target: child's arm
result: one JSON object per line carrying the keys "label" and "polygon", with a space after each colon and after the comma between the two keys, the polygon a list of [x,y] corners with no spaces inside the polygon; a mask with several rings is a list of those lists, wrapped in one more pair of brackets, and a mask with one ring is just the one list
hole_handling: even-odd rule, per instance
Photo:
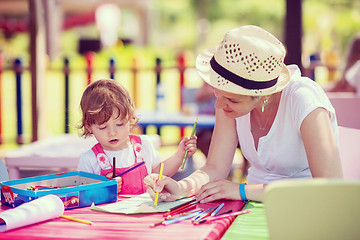
{"label": "child's arm", "polygon": [[[185,155],[186,151],[188,151],[188,153],[187,157],[189,157],[193,155],[196,151],[197,147],[197,137],[195,136],[191,136],[190,138],[186,138],[182,139],[179,145],[178,149],[172,156],[165,160],[163,174],[170,177],[174,175],[177,172],[181,165]],[[154,168],[154,172],[159,172],[159,165],[155,170]]]}

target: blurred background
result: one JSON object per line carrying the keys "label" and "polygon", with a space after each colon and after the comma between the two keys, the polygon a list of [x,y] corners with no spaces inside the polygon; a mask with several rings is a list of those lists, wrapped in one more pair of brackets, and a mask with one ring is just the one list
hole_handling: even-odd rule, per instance
{"label": "blurred background", "polygon": [[[203,83],[194,69],[194,62],[197,54],[205,48],[218,44],[226,31],[239,26],[251,24],[260,26],[273,34],[286,44],[290,55],[295,55],[294,61],[302,67],[303,73],[325,87],[338,81],[344,64],[347,46],[354,35],[360,31],[360,1],[346,0],[261,0],[254,1],[240,0],[107,0],[0,0],[0,97],[1,157],[8,152],[30,142],[64,133],[79,133],[76,127],[80,120],[79,102],[83,91],[90,81],[105,78],[112,78],[124,84],[131,93],[137,108],[143,110],[156,110],[156,89],[159,83],[163,84],[165,96],[165,111],[170,112],[184,111],[181,98],[181,87],[196,89],[201,87]],[[177,143],[181,134],[179,128],[172,126],[161,128],[162,142],[166,145]],[[157,129],[149,127],[146,133],[157,133]]]}

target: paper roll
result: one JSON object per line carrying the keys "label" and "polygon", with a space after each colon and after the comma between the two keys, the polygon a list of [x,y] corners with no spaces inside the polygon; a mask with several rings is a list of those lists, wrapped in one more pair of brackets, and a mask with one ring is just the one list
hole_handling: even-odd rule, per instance
{"label": "paper roll", "polygon": [[15,208],[11,209],[5,211],[0,213],[0,232],[2,232],[17,228],[36,223],[61,216],[64,212],[64,205],[62,201],[58,196],[54,195],[46,195],[30,202],[21,205]]}

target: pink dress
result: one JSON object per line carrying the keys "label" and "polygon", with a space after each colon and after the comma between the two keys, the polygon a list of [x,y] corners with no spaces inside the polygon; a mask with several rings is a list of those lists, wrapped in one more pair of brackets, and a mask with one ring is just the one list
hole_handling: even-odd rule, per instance
{"label": "pink dress", "polygon": [[[121,176],[122,178],[122,183],[121,194],[141,194],[146,192],[146,186],[142,180],[149,174],[144,163],[142,165]],[[101,168],[100,174],[104,176],[108,174],[113,172],[113,167],[105,153],[100,143],[97,143],[92,149],[97,158],[99,164]],[[141,137],[134,135],[129,135],[133,148],[135,156],[135,163],[128,167],[120,168],[116,168],[115,171],[116,175],[118,175],[137,164],[144,160],[141,151]]]}

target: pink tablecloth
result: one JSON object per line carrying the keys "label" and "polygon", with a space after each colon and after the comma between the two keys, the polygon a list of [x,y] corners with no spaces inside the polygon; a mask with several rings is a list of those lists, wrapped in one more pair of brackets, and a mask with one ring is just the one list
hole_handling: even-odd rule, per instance
{"label": "pink tablecloth", "polygon": [[[211,223],[193,225],[190,220],[165,226],[161,225],[150,229],[149,225],[163,220],[162,214],[142,214],[134,215],[112,214],[92,210],[88,207],[69,210],[65,211],[65,215],[92,221],[94,225],[89,225],[67,220],[62,218],[58,218],[5,232],[0,234],[0,239],[34,239],[38,240],[43,239],[104,239],[108,240],[113,239],[159,239],[174,240],[179,239],[183,240],[192,239],[220,239],[235,218],[233,217]],[[222,202],[226,203],[221,212],[231,209],[234,211],[241,209],[245,205],[241,201],[219,201],[215,203],[203,204],[199,204],[198,207],[207,208],[215,206]],[[1,212],[9,208],[3,206]]]}

